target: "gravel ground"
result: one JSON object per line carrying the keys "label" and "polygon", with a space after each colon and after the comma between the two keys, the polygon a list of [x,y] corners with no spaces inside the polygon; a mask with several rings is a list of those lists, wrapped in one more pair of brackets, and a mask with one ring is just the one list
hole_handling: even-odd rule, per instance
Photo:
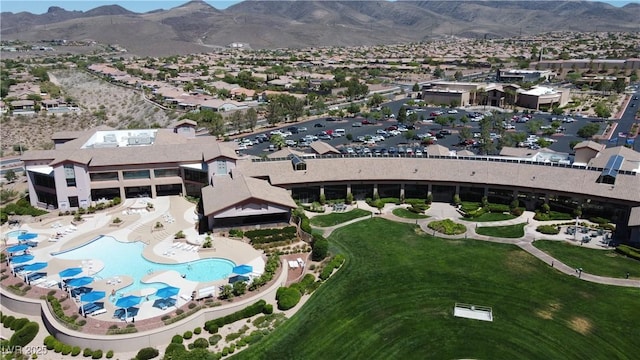
{"label": "gravel ground", "polygon": [[144,99],[140,92],[127,88],[111,84],[82,71],[73,70],[50,72],[50,80],[62,88],[63,98],[71,97],[81,110],[57,115],[47,114],[44,110],[36,115],[5,117],[0,124],[0,136],[2,140],[3,157],[20,153],[19,149],[14,150],[12,145],[22,143],[26,149],[53,149],[53,143],[50,138],[51,134],[58,131],[65,131],[88,130],[100,125],[106,125],[116,128],[145,128],[151,126],[165,127],[172,121],[178,118],[179,114],[162,110]]}

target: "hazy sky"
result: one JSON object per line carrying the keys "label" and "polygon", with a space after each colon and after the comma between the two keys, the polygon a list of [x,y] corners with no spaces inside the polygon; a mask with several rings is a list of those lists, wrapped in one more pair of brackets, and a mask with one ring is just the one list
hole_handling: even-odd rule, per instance
{"label": "hazy sky", "polygon": [[[178,1],[172,0],[116,0],[106,1],[100,0],[96,1],[84,0],[50,1],[35,0],[2,0],[0,3],[0,12],[16,12],[26,11],[38,14],[45,13],[50,6],[57,6],[69,10],[77,10],[84,11],[92,9],[99,6],[117,4],[131,11],[138,12],[146,12],[159,9],[167,9],[181,5],[189,0]],[[239,0],[206,0],[209,4],[218,9],[223,9],[241,1]],[[609,3],[615,6],[622,6],[628,3],[635,2],[640,2],[640,0],[607,0],[603,1]]]}

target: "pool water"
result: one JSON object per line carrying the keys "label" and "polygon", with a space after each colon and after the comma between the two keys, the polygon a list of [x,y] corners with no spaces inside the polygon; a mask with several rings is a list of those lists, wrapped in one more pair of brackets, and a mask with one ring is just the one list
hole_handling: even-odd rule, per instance
{"label": "pool water", "polygon": [[153,288],[157,289],[166,285],[161,283],[142,283],[141,279],[154,272],[163,271],[175,271],[182,275],[186,275],[186,279],[195,282],[208,282],[230,277],[235,263],[229,260],[218,258],[197,260],[178,264],[162,264],[149,261],[142,256],[143,249],[146,245],[140,242],[127,243],[121,242],[110,236],[101,236],[89,243],[78,248],[59,253],[51,254],[58,259],[87,261],[93,259],[101,260],[105,267],[95,275],[99,278],[106,279],[124,275],[131,276],[134,284],[118,291],[128,293],[145,288]]}
{"label": "pool water", "polygon": [[12,230],[14,231],[7,232],[4,236],[8,239],[17,239],[18,236],[28,232],[25,230]]}

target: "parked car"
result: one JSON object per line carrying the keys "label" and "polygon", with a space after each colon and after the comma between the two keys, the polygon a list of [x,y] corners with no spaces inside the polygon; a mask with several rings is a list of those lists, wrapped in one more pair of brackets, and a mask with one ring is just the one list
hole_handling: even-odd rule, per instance
{"label": "parked car", "polygon": [[364,125],[371,125],[375,123],[367,119],[365,119],[361,121],[361,124]]}
{"label": "parked car", "polygon": [[298,132],[305,132],[307,131],[307,127],[299,127],[298,130]]}
{"label": "parked car", "polygon": [[324,125],[320,123],[316,123],[315,125],[314,123],[314,127],[320,128],[324,127]]}
{"label": "parked car", "polygon": [[448,110],[447,113],[450,114],[456,114],[459,112],[455,109],[450,109],[452,110]]}
{"label": "parked car", "polygon": [[360,127],[363,125],[359,122],[354,122],[352,125],[352,127]]}

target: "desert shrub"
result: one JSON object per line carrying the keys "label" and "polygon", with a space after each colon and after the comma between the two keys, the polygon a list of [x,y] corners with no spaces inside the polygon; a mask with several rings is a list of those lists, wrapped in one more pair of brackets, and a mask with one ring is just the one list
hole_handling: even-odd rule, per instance
{"label": "desert shrub", "polygon": [[543,234],[551,235],[555,235],[559,233],[559,229],[556,226],[552,225],[541,225],[537,227],[536,230],[537,231]]}
{"label": "desert shrub", "polygon": [[151,347],[147,347],[139,350],[136,356],[136,360],[146,360],[154,358],[158,356],[160,352],[156,349]]}
{"label": "desert shrub", "polygon": [[210,345],[213,346],[217,344],[222,338],[222,336],[218,334],[213,334],[215,335],[210,336],[208,340]]}
{"label": "desert shrub", "polygon": [[197,305],[194,303],[189,303],[188,308],[191,309],[195,308]]}
{"label": "desert shrub", "polygon": [[62,347],[61,355],[66,355],[70,354],[72,350],[72,346],[67,344],[64,344]]}
{"label": "desert shrub", "polygon": [[98,350],[93,351],[93,353],[91,357],[93,359],[101,359],[103,357],[103,353],[102,350],[98,349]]}
{"label": "desert shrub", "polygon": [[54,347],[54,352],[57,353],[61,353],[64,345],[66,345],[62,343],[58,342],[57,342]]}
{"label": "desert shrub", "polygon": [[92,350],[89,348],[85,348],[83,351],[83,356],[86,357],[91,357],[93,354],[93,350]]}
{"label": "desert shrub", "polygon": [[236,229],[230,229],[229,232],[229,236],[233,237],[240,238],[244,237],[244,233],[242,230]]}
{"label": "desert shrub", "polygon": [[200,328],[202,327],[196,327],[193,332],[193,333],[197,335],[201,334],[202,329]]}
{"label": "desert shrub", "polygon": [[74,356],[74,357],[79,355],[81,351],[81,348],[78,346],[74,346],[71,351],[71,355]]}
{"label": "desert shrub", "polygon": [[111,359],[114,355],[114,354],[113,350],[109,350],[108,352],[107,350],[106,357],[107,359]]}
{"label": "desert shrub", "polygon": [[187,331],[183,334],[183,338],[186,339],[191,339],[193,337],[193,333],[191,331]]}
{"label": "desert shrub", "polygon": [[[57,340],[51,335],[49,335],[45,337],[43,341],[43,345],[47,346],[48,350],[51,350],[53,347],[52,343],[53,345]],[[49,346],[51,343],[52,347],[50,349]]]}
{"label": "desert shrub", "polygon": [[296,288],[286,287],[280,287],[277,291],[276,297],[278,309],[281,310],[288,310],[294,307],[300,301],[301,297],[301,293]]}
{"label": "desert shrub", "polygon": [[171,344],[172,343],[182,344],[183,342],[183,337],[180,335],[174,335],[171,340]]}
{"label": "desert shrub", "polygon": [[197,348],[208,348],[209,344],[208,340],[203,338],[197,338],[193,343],[194,347]]}
{"label": "desert shrub", "polygon": [[38,333],[39,329],[38,323],[34,322],[29,322],[20,329],[13,334],[9,340],[9,346],[19,346],[23,347],[30,343],[34,339]]}

